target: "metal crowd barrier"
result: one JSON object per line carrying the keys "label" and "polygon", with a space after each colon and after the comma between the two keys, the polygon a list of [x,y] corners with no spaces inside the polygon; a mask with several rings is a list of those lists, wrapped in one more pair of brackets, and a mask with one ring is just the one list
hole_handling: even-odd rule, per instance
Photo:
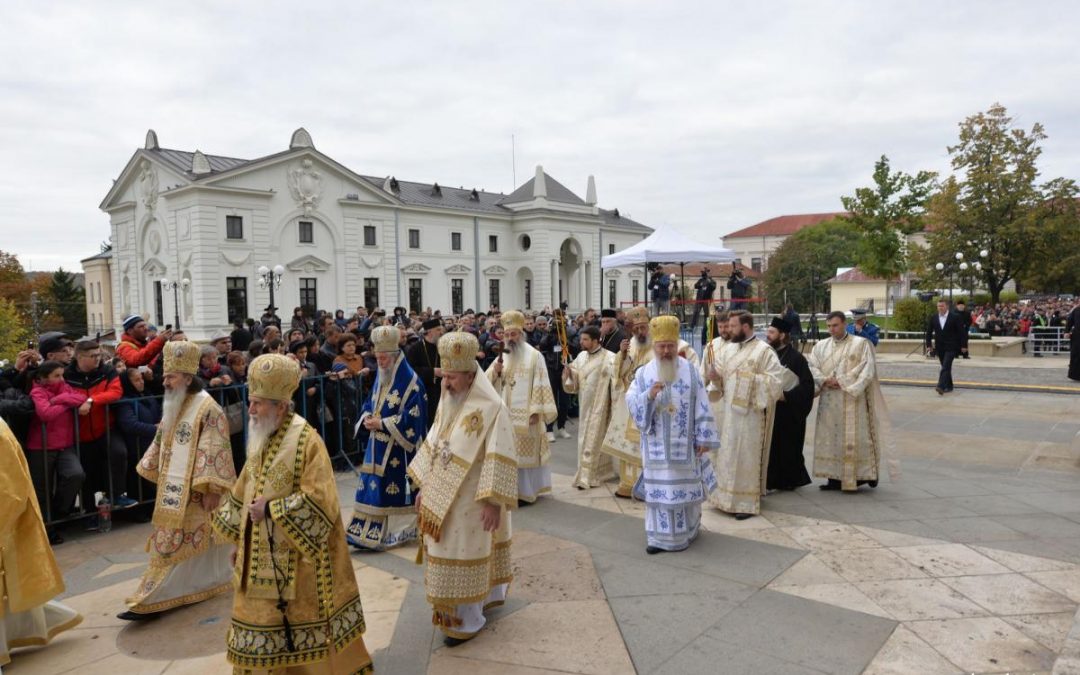
{"label": "metal crowd barrier", "polygon": [[1034,326],[1030,329],[1027,339],[1027,353],[1033,355],[1061,355],[1070,353],[1070,341],[1064,337],[1065,329],[1059,326],[1053,327]]}
{"label": "metal crowd barrier", "polygon": [[[73,408],[75,444],[73,450],[85,477],[74,504],[54,505],[52,496],[57,484],[49,465],[49,455],[58,455],[58,451],[24,449],[33,472],[35,467],[44,473],[44,492],[49,498],[41,499],[44,521],[48,525],[70,522],[96,515],[98,505],[89,503],[96,492],[105,492],[115,509],[116,497],[125,493],[141,505],[153,505],[155,497],[155,485],[139,477],[134,468],[153,440],[119,428],[117,409],[121,406],[131,406],[137,421],[141,407],[149,406],[148,400],[157,401],[159,410],[163,395],[124,398],[107,406],[107,423],[104,435],[89,442],[80,442],[80,424],[86,421]],[[323,375],[305,378],[293,401],[294,411],[307,419],[325,441],[335,471],[349,470],[359,475],[357,467],[367,442],[367,430],[362,428],[355,438],[353,430],[368,392],[363,387],[360,378],[339,378]],[[228,406],[242,406],[242,429],[230,435],[235,468],[238,474],[246,457],[248,388],[245,384],[206,388],[228,415]],[[113,474],[115,463],[122,460],[124,464],[124,485],[118,489]],[[40,422],[42,446],[48,448],[48,434],[45,422]],[[309,389],[315,389],[314,394],[306,395]],[[161,419],[158,412],[155,424]]]}

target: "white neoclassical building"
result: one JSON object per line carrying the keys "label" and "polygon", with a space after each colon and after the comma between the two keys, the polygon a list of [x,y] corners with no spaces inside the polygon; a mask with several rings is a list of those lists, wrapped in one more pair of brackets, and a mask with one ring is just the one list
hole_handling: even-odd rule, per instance
{"label": "white neoclassical building", "polygon": [[[284,269],[274,300],[285,322],[295,307],[330,310],[369,306],[441,309],[445,314],[489,307],[539,309],[566,301],[572,310],[616,306],[622,301],[646,299],[642,270],[601,270],[600,257],[637,243],[652,229],[597,205],[595,182],[590,176],[584,200],[538,168],[535,176],[508,195],[358,174],[315,149],[308,131],[297,129],[287,150],[250,160],[160,148],[155,131],[147,131],[145,146],[134,153],[99,207],[110,216],[112,256],[107,258],[114,321],[135,312],[158,324],[179,322],[197,340],[229,325],[235,317],[258,317],[269,303],[269,290],[258,285],[260,267]],[[163,281],[190,280],[189,285],[173,290]]]}

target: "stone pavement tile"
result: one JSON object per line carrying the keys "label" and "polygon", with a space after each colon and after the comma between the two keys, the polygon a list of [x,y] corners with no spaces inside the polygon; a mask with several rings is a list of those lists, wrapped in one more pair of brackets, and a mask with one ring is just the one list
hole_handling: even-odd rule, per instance
{"label": "stone pavement tile", "polygon": [[[491,623],[474,639],[453,649],[453,656],[537,668],[555,668],[563,672],[577,673],[623,675],[634,670],[612,613],[604,600],[531,604],[512,614]],[[449,650],[442,648],[435,652],[433,660]]]}
{"label": "stone pavement tile", "polygon": [[704,672],[741,673],[752,673],[756,675],[813,675],[825,672],[843,672],[833,670],[830,664],[820,664],[829,671],[820,670],[797,664],[781,658],[788,655],[778,651],[767,652],[747,649],[745,646],[731,643],[710,635],[706,635],[699,638],[679,651],[659,668],[650,671],[639,667],[639,673],[700,673]]}
{"label": "stone pavement tile", "polygon": [[552,551],[559,550],[576,546],[575,542],[560,538],[546,535],[527,530],[514,530],[511,551],[512,558],[516,560],[534,555],[548,553]]}
{"label": "stone pavement tile", "polygon": [[622,511],[614,498],[608,495],[605,490],[605,494],[592,496],[579,496],[575,495],[555,496],[558,500],[566,503],[612,513],[621,514]]}
{"label": "stone pavement tile", "polygon": [[232,605],[232,593],[227,593],[196,604],[163,613],[159,618],[144,622],[131,622],[118,633],[115,646],[117,651],[137,658],[167,661],[225,653],[226,636],[230,621]]}
{"label": "stone pavement tile", "polygon": [[[649,557],[660,559],[659,563],[667,566],[696,571],[700,573],[713,575],[760,588],[766,584],[803,556],[805,552],[742,538],[703,532],[688,550],[676,553],[667,553]],[[643,549],[633,554],[642,557],[646,555]]]}
{"label": "stone pavement tile", "polygon": [[568,672],[563,670],[554,670],[522,666],[493,661],[488,661],[455,656],[452,652],[446,652],[440,651],[433,656],[430,662],[428,671],[429,675],[543,675]]}
{"label": "stone pavement tile", "polygon": [[781,586],[796,586],[843,583],[846,581],[830,567],[820,560],[814,553],[805,556],[789,568],[770,583],[768,587]]}
{"label": "stone pavement tile", "polygon": [[373,655],[376,651],[386,649],[391,643],[400,614],[398,611],[368,611],[365,606],[364,616],[365,620],[365,632],[363,636],[368,653]]}
{"label": "stone pavement tile", "polygon": [[1073,622],[1074,612],[1061,612],[1063,613],[1040,614],[1001,617],[1003,620],[1055,653],[1060,653]]}
{"label": "stone pavement tile", "polygon": [[903,621],[935,619],[947,619],[987,615],[986,611],[943,583],[933,579],[908,579],[904,580],[874,581],[855,583],[856,587],[878,606],[888,612],[893,618]]}
{"label": "stone pavement tile", "polygon": [[792,527],[803,526],[826,525],[834,523],[828,512],[822,509],[822,514],[825,518],[808,517],[775,510],[763,510],[761,516],[777,527]]}
{"label": "stone pavement tile", "polygon": [[942,582],[997,615],[1009,615],[1071,611],[1075,611],[1077,603],[1020,574],[989,575],[941,578]]}
{"label": "stone pavement tile", "polygon": [[[762,509],[767,509],[771,515],[783,514],[795,518],[801,518],[803,521],[792,524],[818,524],[818,522],[835,522],[835,516],[821,506],[807,500],[797,503],[774,503],[769,496],[762,499]],[[770,522],[780,526],[780,522],[773,522],[770,517]]]}
{"label": "stone pavement tile", "polygon": [[[13,666],[6,669],[19,675],[53,675],[83,668],[90,664],[116,654],[116,637],[120,631],[121,627],[111,626],[110,627],[88,628],[77,627],[62,633],[44,647],[17,650],[12,656]],[[163,670],[168,662],[160,662]]]}
{"label": "stone pavement tile", "polygon": [[[762,590],[721,619],[705,635],[743,648],[790,659],[807,668],[823,668],[832,673],[861,673],[893,632],[896,625],[894,621],[823,604],[784,593]],[[752,668],[730,670],[730,672],[757,672]],[[691,669],[674,672],[696,672]]]}
{"label": "stone pavement tile", "polygon": [[603,587],[603,593],[609,599],[625,597],[655,595],[706,594],[726,602],[739,602],[747,598],[755,591],[757,587],[733,581],[711,574],[704,574],[663,564],[665,560],[682,554],[660,554],[653,556],[631,556],[594,549],[591,553],[597,575]]}
{"label": "stone pavement tile", "polygon": [[[1059,561],[1065,564],[1080,564],[1080,540],[1040,540],[1024,539],[1020,540],[986,542],[985,548],[1036,556]],[[971,544],[974,546],[982,544]]]}
{"label": "stone pavement tile", "polygon": [[642,519],[644,518],[646,509],[644,502],[631,499],[613,498],[623,514]]}
{"label": "stone pavement tile", "polygon": [[799,550],[806,550],[806,547],[798,543],[787,534],[778,528],[774,527],[750,529],[740,531],[729,532],[730,536],[746,539]]}
{"label": "stone pavement tile", "polygon": [[999,618],[992,617],[918,621],[905,625],[943,656],[967,673],[991,673],[1045,671],[1052,667],[1055,654]]}
{"label": "stone pavement tile", "polygon": [[918,482],[918,487],[938,497],[954,497],[993,494],[990,490],[977,483],[956,479],[932,479]]}
{"label": "stone pavement tile", "polygon": [[[171,663],[170,661],[146,660],[135,658],[122,654],[113,654],[97,661],[82,663],[67,671],[53,671],[59,674],[66,675],[115,675],[121,673],[125,675],[161,675]],[[16,673],[23,673],[21,667]],[[219,657],[224,662],[224,655]]]}
{"label": "stone pavement tile", "polygon": [[[605,528],[611,527],[624,520],[623,516],[599,510],[566,503],[558,500],[545,498],[530,506],[513,512],[513,524],[515,529],[525,529],[572,541],[589,541],[592,532],[603,532]],[[641,547],[644,548],[644,529],[640,522],[626,517],[624,521],[633,522],[640,530]]]}
{"label": "stone pavement tile", "polygon": [[916,499],[926,499],[935,498],[932,494],[918,487],[918,481],[911,480],[905,475],[903,479],[895,482],[884,479],[875,490],[870,490],[865,493],[875,501],[889,502]]}
{"label": "stone pavement tile", "polygon": [[379,611],[399,611],[409,585],[407,580],[371,566],[366,566],[358,570],[355,575],[358,587],[361,591],[361,600],[365,613]]}
{"label": "stone pavement tile", "polygon": [[918,519],[929,516],[936,518],[965,517],[979,515],[974,512],[960,506],[950,499],[937,498],[898,502],[892,504],[904,517],[893,520]]}
{"label": "stone pavement tile", "polygon": [[1010,569],[962,544],[939,544],[935,545],[894,547],[893,552],[933,577],[968,576],[974,575],[1007,574]]}
{"label": "stone pavement tile", "polygon": [[727,595],[712,593],[704,589],[697,592],[613,598],[609,603],[637,671],[641,673],[659,672],[662,663],[698,641],[700,634],[737,606],[739,601],[749,597],[750,593],[736,600]]}
{"label": "stone pavement tile", "polygon": [[110,627],[125,627],[130,623],[116,618],[117,614],[127,609],[124,600],[135,592],[138,587],[139,579],[131,579],[123,582],[106,586],[90,592],[65,598],[63,602],[79,612],[83,617],[82,628]]}
{"label": "stone pavement tile", "polygon": [[1080,602],[1080,568],[1070,570],[1030,572],[1025,575],[1050,589],[1066,596],[1075,602]]}
{"label": "stone pavement tile", "polygon": [[100,572],[94,575],[93,579],[103,579],[107,577],[129,571],[146,567],[146,560],[141,562],[113,563]]}
{"label": "stone pavement tile", "polygon": [[993,520],[1032,538],[1053,539],[1075,537],[1080,537],[1080,524],[1054,514],[1043,513],[1036,515],[994,516]]}
{"label": "stone pavement tile", "polygon": [[944,658],[914,633],[901,625],[895,631],[862,675],[959,675],[960,669]]}
{"label": "stone pavement tile", "polygon": [[[886,547],[933,545],[947,543],[942,540],[919,536],[863,525],[855,525],[856,529]],[[906,523],[915,521],[901,521]]]}
{"label": "stone pavement tile", "polygon": [[[414,561],[416,557],[419,546],[419,542],[414,542],[409,544],[390,549],[387,553],[394,555],[408,561]],[[354,559],[358,557],[363,560],[367,553],[361,553],[354,556]],[[515,534],[515,544],[516,542],[516,532]]]}
{"label": "stone pavement tile", "polygon": [[513,563],[513,587],[515,596],[531,602],[559,602],[571,600],[604,600],[604,593],[593,565],[593,561],[588,549],[581,545],[534,555]]}
{"label": "stone pavement tile", "polygon": [[1025,539],[1029,537],[989,517],[981,516],[955,518],[936,518],[926,517],[919,519],[924,523],[939,531],[942,538],[961,543],[981,543]]}
{"label": "stone pavement tile", "polygon": [[852,499],[822,506],[833,515],[835,521],[852,524],[883,521],[908,520],[912,518],[911,514],[902,511],[895,505],[903,502],[885,502],[868,499]]}
{"label": "stone pavement tile", "polygon": [[887,619],[895,619],[892,615],[877,604],[853,584],[845,582],[841,583],[797,585],[786,586],[780,585],[769,585],[769,590],[823,603],[834,607],[841,608]]}
{"label": "stone pavement tile", "polygon": [[168,664],[162,675],[232,675],[233,671],[232,666],[227,661],[224,654],[212,656],[174,661]]}
{"label": "stone pavement tile", "polygon": [[[875,531],[887,533],[876,536],[866,533],[886,546],[896,545],[889,543],[890,535],[909,536],[917,539],[930,540],[936,543],[944,543],[943,532],[919,520],[903,520],[901,521],[884,521],[866,525],[857,525],[856,529],[862,531],[871,526]],[[926,544],[926,541],[915,541],[912,545]]]}
{"label": "stone pavement tile", "polygon": [[880,544],[849,525],[833,523],[834,524],[790,527],[780,528],[797,542],[813,551],[825,551],[845,549],[870,548],[880,547]]}
{"label": "stone pavement tile", "polygon": [[701,526],[710,532],[725,534],[736,534],[743,531],[773,527],[772,523],[760,516],[756,516],[743,520],[738,520],[731,514],[707,506],[702,508],[701,521]]}
{"label": "stone pavement tile", "polygon": [[926,578],[926,574],[918,568],[886,548],[856,549],[833,551],[818,551],[817,555],[824,563],[850,582],[903,579]]}
{"label": "stone pavement tile", "polygon": [[1043,509],[1020,500],[1022,495],[1007,496],[1003,495],[982,495],[950,498],[946,500],[976,515],[987,516],[996,516],[1001,515],[1005,516],[1038,513],[1044,513]]}
{"label": "stone pavement tile", "polygon": [[1013,571],[1022,573],[1033,572],[1072,570],[1078,568],[1075,564],[1053,559],[1002,550],[988,546],[972,546],[975,550],[1001,564]]}

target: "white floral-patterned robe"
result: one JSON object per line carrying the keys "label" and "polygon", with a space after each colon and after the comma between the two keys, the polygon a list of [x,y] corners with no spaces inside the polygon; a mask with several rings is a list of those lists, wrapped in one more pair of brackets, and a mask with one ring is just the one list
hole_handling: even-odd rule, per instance
{"label": "white floral-patterned robe", "polygon": [[579,395],[578,464],[578,468],[573,483],[576,487],[584,488],[596,487],[609,478],[612,472],[610,456],[601,452],[604,437],[607,430],[611,407],[611,388],[610,367],[616,355],[602,348],[598,348],[592,353],[581,351],[567,369],[574,373],[571,379],[561,382],[565,392]]}

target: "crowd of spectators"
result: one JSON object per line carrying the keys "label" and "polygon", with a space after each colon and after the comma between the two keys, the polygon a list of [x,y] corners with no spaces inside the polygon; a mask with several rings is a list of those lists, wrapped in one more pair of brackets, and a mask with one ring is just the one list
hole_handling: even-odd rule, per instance
{"label": "crowd of spectators", "polygon": [[[1030,337],[1035,345],[1035,356],[1039,355],[1040,348],[1049,340],[1049,336],[1040,335],[1040,328],[1059,328],[1064,331],[1068,315],[1076,304],[1076,300],[1056,297],[1026,299],[1016,302],[978,305],[970,310],[968,322],[970,332],[987,334],[992,337]],[[965,312],[962,304],[958,302],[958,311]]]}

